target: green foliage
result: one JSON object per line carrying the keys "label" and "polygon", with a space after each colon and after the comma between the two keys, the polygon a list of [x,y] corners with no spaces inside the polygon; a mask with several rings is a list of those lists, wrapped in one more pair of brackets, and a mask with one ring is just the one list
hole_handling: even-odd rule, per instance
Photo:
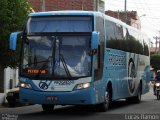
{"label": "green foliage", "polygon": [[0,65],[2,65],[4,67],[10,66],[11,67],[15,67],[17,66],[19,62],[19,58],[20,48],[21,41],[18,41],[17,48],[16,52],[13,52],[8,49],[9,47],[9,37],[12,31],[13,32],[17,31],[21,31],[23,30],[23,26],[25,22],[27,16],[31,10],[31,8],[28,3],[24,0],[0,0]]}
{"label": "green foliage", "polygon": [[152,66],[154,69],[155,70],[160,70],[160,55],[151,55],[150,62]]}

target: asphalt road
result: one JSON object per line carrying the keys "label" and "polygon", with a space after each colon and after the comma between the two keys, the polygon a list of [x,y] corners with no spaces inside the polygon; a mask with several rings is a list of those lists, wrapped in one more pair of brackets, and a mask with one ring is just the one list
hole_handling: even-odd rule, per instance
{"label": "asphalt road", "polygon": [[[150,92],[142,96],[142,102],[139,104],[130,104],[128,103],[124,100],[117,101],[113,103],[112,107],[106,112],[98,112],[94,109],[92,107],[84,106],[56,106],[54,111],[51,113],[44,113],[40,105],[22,106],[18,106],[14,108],[10,108],[6,106],[0,108],[0,119],[5,120],[46,120],[50,119],[55,120],[101,120],[160,120],[160,101],[156,100],[156,98],[153,94],[152,89]],[[9,119],[6,118],[11,118]]]}

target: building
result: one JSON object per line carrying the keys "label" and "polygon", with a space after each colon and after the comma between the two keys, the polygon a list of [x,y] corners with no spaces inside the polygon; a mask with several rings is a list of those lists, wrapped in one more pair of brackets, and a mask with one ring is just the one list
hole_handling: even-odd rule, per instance
{"label": "building", "polygon": [[68,10],[76,10],[93,11],[99,11],[105,13],[105,14],[116,18],[121,20],[134,27],[138,29],[141,29],[140,17],[138,16],[136,11],[127,11],[127,15],[124,11],[105,11],[105,0],[27,0],[31,5],[33,9],[35,12],[44,11],[51,11]]}
{"label": "building", "polygon": [[0,105],[4,104],[6,99],[5,100],[6,94],[7,92],[11,90],[11,89],[16,87],[18,83],[18,69],[13,69],[8,67],[4,69],[2,69],[4,68],[0,66],[0,74],[1,78],[5,79],[3,80],[1,80],[0,83],[1,83],[0,86]]}
{"label": "building", "polygon": [[31,5],[33,9],[35,12],[42,11],[50,11],[67,10],[78,10],[95,11],[99,11],[104,12],[104,8],[105,4],[104,0],[27,0]]}
{"label": "building", "polygon": [[137,13],[137,11],[127,11],[127,13],[123,11],[112,11],[108,10],[110,11],[105,11],[105,14],[115,18],[119,19],[124,22],[131,26],[132,26],[138,29],[141,29],[141,25],[140,18]]}
{"label": "building", "polygon": [[157,54],[159,52],[159,48],[153,47],[151,47],[150,50],[150,54]]}

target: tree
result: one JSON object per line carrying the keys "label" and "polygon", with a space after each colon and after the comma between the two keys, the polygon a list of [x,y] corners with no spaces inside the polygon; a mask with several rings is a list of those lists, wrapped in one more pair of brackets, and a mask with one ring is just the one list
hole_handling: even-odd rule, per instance
{"label": "tree", "polygon": [[[18,66],[19,61],[19,57],[21,41],[18,41],[17,46],[17,50],[14,52],[13,52],[8,49],[9,47],[9,37],[11,32],[18,31],[22,31],[24,26],[25,20],[27,16],[31,11],[31,8],[29,4],[24,0],[0,0],[0,75],[3,75],[1,76],[0,77],[0,86],[2,89],[3,79],[4,81],[3,74],[4,68],[8,67],[6,66],[14,67]],[[2,91],[1,89],[0,91]]]}
{"label": "tree", "polygon": [[14,52],[9,51],[8,47],[9,45],[9,37],[11,32],[18,31],[22,31],[23,29],[24,24],[27,16],[31,10],[31,8],[29,4],[24,0],[0,0],[0,35],[0,65],[4,67],[11,66],[9,67],[14,67],[18,65],[19,58],[19,54],[20,50],[19,47],[21,43],[21,41],[18,41],[18,47],[16,51],[16,52],[12,53]]}
{"label": "tree", "polygon": [[152,66],[154,69],[155,70],[160,70],[160,55],[151,55],[151,57],[150,62]]}

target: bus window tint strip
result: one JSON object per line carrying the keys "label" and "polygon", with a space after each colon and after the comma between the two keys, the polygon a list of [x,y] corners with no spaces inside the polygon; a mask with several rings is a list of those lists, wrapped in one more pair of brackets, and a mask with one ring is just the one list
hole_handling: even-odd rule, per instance
{"label": "bus window tint strip", "polygon": [[77,17],[73,16],[69,17],[70,16],[53,16],[55,17],[49,16],[51,17],[30,17],[27,24],[27,33],[36,33],[47,32],[45,33],[50,32],[91,32],[92,30],[92,17],[84,17],[80,16],[82,17],[75,16]]}

